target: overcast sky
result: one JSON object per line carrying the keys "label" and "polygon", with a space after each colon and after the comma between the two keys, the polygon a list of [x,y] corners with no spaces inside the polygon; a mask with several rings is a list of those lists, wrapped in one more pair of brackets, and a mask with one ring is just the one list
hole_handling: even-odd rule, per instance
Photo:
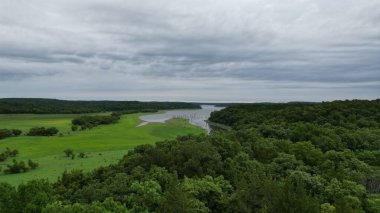
{"label": "overcast sky", "polygon": [[252,102],[273,101],[315,101],[341,99],[380,99],[380,0],[184,0],[0,0],[0,97],[37,97],[67,99],[152,100],[203,101],[248,101]]}

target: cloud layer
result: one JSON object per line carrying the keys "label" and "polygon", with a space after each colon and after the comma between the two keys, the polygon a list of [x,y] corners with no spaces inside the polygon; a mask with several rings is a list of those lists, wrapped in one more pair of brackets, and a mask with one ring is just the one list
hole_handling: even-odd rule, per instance
{"label": "cloud layer", "polygon": [[380,11],[380,0],[343,0],[339,1],[321,0],[212,0],[149,0],[145,1],[129,0],[58,0],[54,1],[36,0],[0,1],[0,97],[41,97],[77,99],[170,100],[195,101],[286,101],[297,100],[312,101],[355,98],[372,99],[380,97]]}

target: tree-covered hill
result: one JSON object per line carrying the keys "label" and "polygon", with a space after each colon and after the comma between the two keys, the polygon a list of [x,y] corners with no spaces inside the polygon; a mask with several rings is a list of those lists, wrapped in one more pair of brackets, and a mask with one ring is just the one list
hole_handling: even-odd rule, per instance
{"label": "tree-covered hill", "polygon": [[179,102],[150,102],[128,101],[73,101],[50,99],[26,98],[6,98],[4,99],[0,99],[0,114],[32,113],[41,114],[61,114],[84,113],[106,112],[115,111],[142,110],[150,109],[151,110],[174,109],[185,109],[200,108],[198,104]]}

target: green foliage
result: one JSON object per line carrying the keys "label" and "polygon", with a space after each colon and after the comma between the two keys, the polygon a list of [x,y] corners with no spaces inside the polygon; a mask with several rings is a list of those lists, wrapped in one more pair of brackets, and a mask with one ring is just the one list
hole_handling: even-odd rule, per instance
{"label": "green foliage", "polygon": [[[6,169],[4,171],[5,174],[14,174],[27,172],[30,169],[34,170],[35,169],[39,166],[39,164],[29,159],[27,165],[26,165],[24,161],[20,161],[19,163],[16,159],[12,159],[12,164],[8,164]],[[12,150],[7,147],[6,151],[2,153],[0,153],[0,162],[3,161],[4,161],[9,157],[16,157],[18,154],[18,150]]]}
{"label": "green foliage", "polygon": [[278,187],[276,196],[273,196],[273,200],[270,201],[271,205],[268,205],[268,212],[304,212],[311,213],[315,212],[316,213],[320,212],[320,206],[319,202],[317,198],[310,195],[304,188],[303,183],[293,183],[292,181],[286,180],[285,182],[280,184],[279,189]]}
{"label": "green foliage", "polygon": [[227,181],[221,176],[214,178],[208,175],[200,179],[185,178],[183,184],[183,188],[189,195],[205,204],[209,208],[215,211],[221,212],[225,211],[228,207],[230,200],[230,196],[233,190],[233,188],[228,181]]}
{"label": "green foliage", "polygon": [[51,136],[55,135],[60,131],[57,128],[53,127],[48,128],[42,127],[34,127],[30,129],[27,135],[30,136]]}
{"label": "green foliage", "polygon": [[44,180],[35,180],[33,181],[27,182],[29,183],[19,185],[17,189],[17,204],[16,209],[22,210],[19,212],[40,212],[44,206],[51,202],[53,198],[52,197],[52,189],[51,185],[48,181]]}
{"label": "green foliage", "polygon": [[4,183],[0,183],[0,213],[10,213],[8,212],[17,213],[29,213],[39,212],[49,203],[53,201],[51,184],[45,180],[34,180],[23,184],[21,184],[16,188]]}
{"label": "green foliage", "polygon": [[8,146],[5,151],[0,153],[0,162],[6,161],[5,160],[9,157],[16,157],[18,155],[19,151],[17,149],[11,150]]}
{"label": "green foliage", "polygon": [[42,211],[42,213],[81,213],[85,212],[92,213],[103,213],[107,212],[122,213],[126,213],[128,212],[125,206],[120,203],[113,200],[113,198],[108,198],[103,202],[96,201],[89,204],[75,203],[66,205],[59,201],[47,205]]}
{"label": "green foliage", "polygon": [[0,129],[0,140],[5,138],[12,137],[16,137],[20,135],[21,135],[22,131],[17,129],[11,129],[13,130],[5,129]]}
{"label": "green foliage", "polygon": [[324,157],[322,151],[314,146],[311,142],[299,142],[291,145],[290,148],[289,152],[295,156],[297,160],[301,160],[306,164],[310,166],[317,166],[323,162],[324,161]]}
{"label": "green foliage", "polygon": [[33,170],[37,168],[39,165],[38,163],[34,162],[33,161],[29,159],[28,162],[28,166],[31,167],[29,168]]}
{"label": "green foliage", "polygon": [[325,153],[324,156],[326,160],[320,167],[324,176],[328,178],[333,178],[335,177],[341,180],[346,179],[350,180],[359,181],[364,175],[369,173],[371,169],[368,165],[361,161],[357,159],[353,152],[349,150],[346,150],[342,152],[339,152],[332,150]]}
{"label": "green foliage", "polygon": [[14,129],[10,130],[12,131],[12,133],[13,136],[17,136],[21,135],[22,131],[18,129]]}
{"label": "green foliage", "polygon": [[5,161],[6,160],[8,156],[4,153],[0,153],[0,162]]}
{"label": "green foliage", "polygon": [[4,153],[9,157],[16,157],[18,154],[19,153],[17,149],[15,149],[11,150],[11,149],[7,147]]}
{"label": "green foliage", "polygon": [[68,157],[72,157],[74,154],[74,150],[69,148],[67,149],[65,149],[64,152],[67,158]]}
{"label": "green foliage", "polygon": [[161,198],[162,192],[160,184],[155,181],[151,180],[147,181],[139,182],[137,181],[133,182],[130,187],[131,192],[129,196],[128,197],[128,203],[132,208],[131,207],[132,212],[150,212],[158,208],[159,202]]}
{"label": "green foliage", "polygon": [[336,208],[332,205],[328,203],[323,203],[325,204],[321,204],[321,213],[334,213],[336,212]]}
{"label": "green foliage", "polygon": [[177,185],[171,185],[165,192],[161,200],[158,212],[163,213],[176,213],[180,212],[187,213],[206,213],[210,212],[209,208],[206,207],[205,203],[204,203],[190,195],[181,187]]}
{"label": "green foliage", "polygon": [[12,211],[9,211],[13,208],[15,200],[16,190],[14,187],[6,183],[0,183],[0,213],[8,213]]}
{"label": "green foliage", "polygon": [[12,162],[12,164],[8,164],[6,169],[3,171],[7,174],[13,174],[27,172],[29,169],[26,165],[24,161],[20,161],[19,163],[16,159],[13,159]]}
{"label": "green foliage", "polygon": [[117,123],[120,118],[121,117],[113,114],[108,116],[109,115],[100,116],[102,115],[88,116],[83,116],[73,119],[72,122],[74,128],[71,129],[76,130],[76,127],[80,127],[82,129],[80,130],[90,129],[97,126],[102,125]]}
{"label": "green foliage", "polygon": [[7,129],[0,129],[0,139],[4,139],[5,138],[13,136],[12,135],[12,131],[11,131]]}
{"label": "green foliage", "polygon": [[78,155],[79,158],[85,158],[86,156],[87,155],[83,152],[80,152]]}

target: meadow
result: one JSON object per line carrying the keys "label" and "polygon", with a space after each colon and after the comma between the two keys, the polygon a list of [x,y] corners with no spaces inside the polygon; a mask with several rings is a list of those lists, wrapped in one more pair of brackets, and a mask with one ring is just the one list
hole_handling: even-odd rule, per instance
{"label": "meadow", "polygon": [[[89,130],[71,132],[71,119],[81,115],[63,114],[37,115],[36,114],[10,115],[0,115],[0,128],[18,128],[26,132],[29,128],[37,126],[54,127],[58,128],[62,134],[50,137],[38,137],[22,136],[0,140],[0,150],[5,150],[7,146],[12,149],[17,149],[20,153],[15,159],[27,161],[29,158],[39,163],[39,167],[35,170],[30,171],[25,173],[8,175],[0,173],[0,182],[7,182],[14,185],[37,178],[47,178],[51,181],[55,181],[65,170],[79,169],[87,171],[116,162],[131,149],[136,146],[142,144],[152,144],[155,142],[167,139],[173,139],[177,136],[192,133],[197,134],[205,131],[198,127],[189,124],[187,120],[179,119],[171,120],[165,123],[154,123],[137,127],[142,121],[138,118],[145,113],[135,113],[137,114],[124,115],[117,124],[99,126]],[[68,148],[73,149],[76,154],[83,152],[86,154],[86,158],[82,158],[76,157],[75,159],[67,158],[63,151]],[[0,165],[4,169],[12,159],[9,159]]]}

